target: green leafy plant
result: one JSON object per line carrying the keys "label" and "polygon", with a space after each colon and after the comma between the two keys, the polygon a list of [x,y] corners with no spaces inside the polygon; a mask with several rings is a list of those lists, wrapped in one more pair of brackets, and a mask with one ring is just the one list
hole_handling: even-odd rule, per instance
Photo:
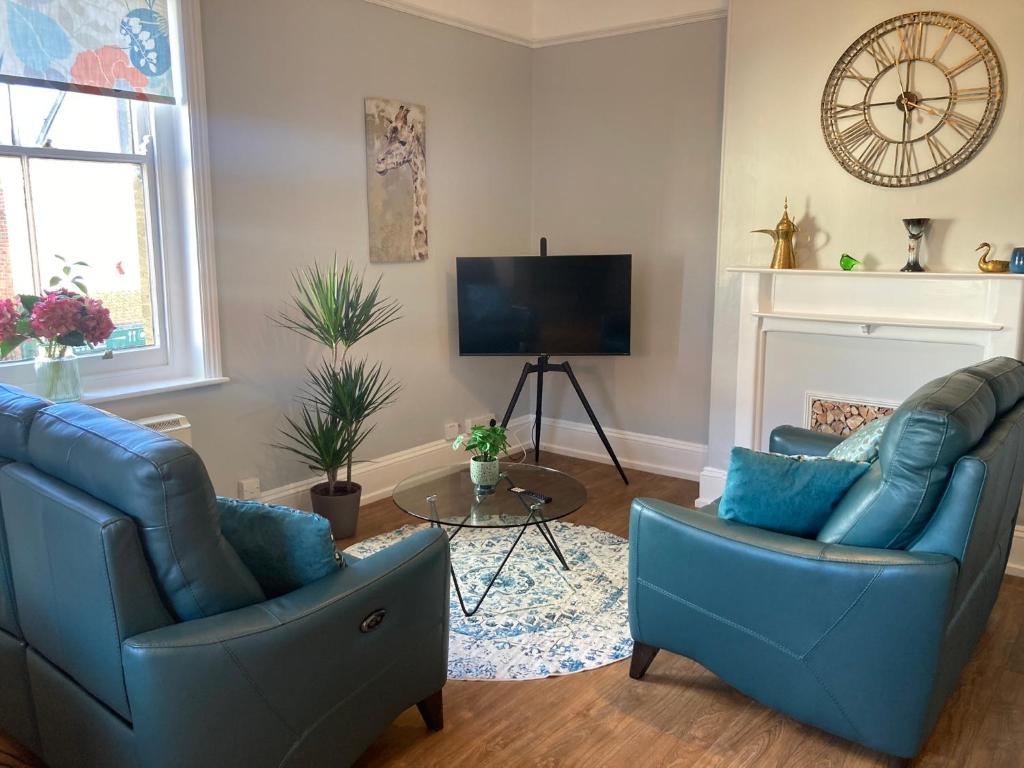
{"label": "green leafy plant", "polygon": [[507,454],[509,443],[504,426],[496,426],[496,421],[492,420],[488,426],[477,425],[473,426],[469,434],[459,435],[453,443],[452,447],[455,451],[461,446],[465,450],[474,454],[474,458],[486,462],[498,460],[502,453]]}
{"label": "green leafy plant", "polygon": [[55,290],[62,287],[72,286],[82,294],[88,294],[88,290],[84,281],[84,276],[79,271],[74,269],[77,267],[89,267],[88,263],[82,261],[78,261],[69,264],[65,258],[55,253],[54,258],[61,263],[61,273],[50,278],[49,283],[50,290]]}
{"label": "green leafy plant", "polygon": [[[308,381],[300,400],[299,418],[286,417],[289,428],[281,431],[284,441],[274,445],[305,462],[309,468],[327,475],[329,495],[353,492],[352,473],[355,453],[374,429],[367,420],[394,402],[400,386],[381,365],[349,359],[348,352],[355,343],[398,319],[401,307],[396,301],[380,296],[380,278],[371,287],[365,284],[363,275],[357,274],[349,262],[340,271],[336,262],[325,269],[315,265],[294,274],[295,293],[290,311],[275,318],[278,324],[326,347],[326,355],[318,368],[307,369]],[[339,488],[339,474],[345,468],[344,484]]]}

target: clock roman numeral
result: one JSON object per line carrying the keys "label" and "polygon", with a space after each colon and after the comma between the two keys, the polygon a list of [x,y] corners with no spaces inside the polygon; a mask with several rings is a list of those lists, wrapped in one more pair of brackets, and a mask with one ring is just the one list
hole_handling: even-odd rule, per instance
{"label": "clock roman numeral", "polygon": [[872,78],[867,77],[859,73],[855,68],[851,66],[846,71],[843,76],[844,78],[854,80],[858,82],[866,88],[868,88],[873,82]]}
{"label": "clock roman numeral", "polygon": [[884,39],[880,38],[875,40],[867,47],[866,51],[872,58],[879,73],[887,69],[895,64],[895,58]]}
{"label": "clock roman numeral", "polygon": [[954,130],[966,139],[970,139],[981,124],[977,121],[955,111],[951,111],[946,114],[944,121]]}
{"label": "clock roman numeral", "polygon": [[957,102],[986,101],[989,99],[990,92],[988,87],[975,87],[954,91],[951,97],[952,101]]}
{"label": "clock roman numeral", "polygon": [[933,53],[930,59],[931,63],[936,63],[948,46],[951,41],[955,31],[952,27],[947,31],[943,39],[940,43],[938,47]]}
{"label": "clock roman numeral", "polygon": [[955,77],[983,60],[983,55],[979,52],[977,52],[971,56],[970,56],[954,67],[953,67],[944,71],[947,77]]}
{"label": "clock roman numeral", "polygon": [[873,132],[867,120],[863,120],[850,126],[841,132],[840,137],[841,142],[851,153],[872,136]]}
{"label": "clock roman numeral", "polygon": [[915,143],[909,141],[897,145],[897,150],[894,157],[894,175],[901,176],[910,175],[919,172],[919,166],[916,159],[915,147]]}
{"label": "clock roman numeral", "polygon": [[911,59],[919,59],[924,58],[924,53],[925,31],[923,22],[917,22],[904,29],[904,28],[897,29],[900,45],[904,60]]}
{"label": "clock roman numeral", "polygon": [[945,162],[950,159],[951,155],[939,139],[932,134],[928,134],[925,138],[936,166],[942,165]]}
{"label": "clock roman numeral", "polygon": [[833,120],[845,119],[859,117],[863,116],[865,108],[865,101],[857,104],[847,105],[837,104],[833,106],[832,110]]}
{"label": "clock roman numeral", "polygon": [[858,159],[861,165],[872,170],[876,170],[881,166],[888,151],[889,143],[885,138],[875,136],[860,155]]}

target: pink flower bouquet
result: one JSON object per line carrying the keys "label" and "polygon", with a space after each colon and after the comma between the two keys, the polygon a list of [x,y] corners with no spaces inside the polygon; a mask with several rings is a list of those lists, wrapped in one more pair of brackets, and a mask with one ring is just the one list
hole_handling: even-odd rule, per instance
{"label": "pink flower bouquet", "polygon": [[64,357],[69,347],[92,346],[101,344],[111,336],[115,328],[109,313],[100,300],[63,288],[44,292],[41,296],[23,295],[0,300],[0,357],[6,357],[27,339],[35,339],[46,348],[47,355],[52,358]]}

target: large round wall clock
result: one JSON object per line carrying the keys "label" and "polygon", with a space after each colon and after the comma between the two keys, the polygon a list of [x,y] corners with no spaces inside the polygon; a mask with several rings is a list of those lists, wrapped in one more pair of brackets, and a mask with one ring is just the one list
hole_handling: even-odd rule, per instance
{"label": "large round wall clock", "polygon": [[934,181],[962,167],[983,147],[997,123],[1004,96],[1003,74],[998,55],[987,37],[972,24],[952,14],[926,11],[904,14],[887,20],[863,34],[843,54],[829,76],[822,99],[821,122],[826,142],[835,159],[851,174],[868,183],[889,187],[907,187]]}

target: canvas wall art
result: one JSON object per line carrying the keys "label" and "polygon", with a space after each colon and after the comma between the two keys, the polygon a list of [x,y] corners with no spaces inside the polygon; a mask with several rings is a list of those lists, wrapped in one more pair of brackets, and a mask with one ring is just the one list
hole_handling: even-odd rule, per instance
{"label": "canvas wall art", "polygon": [[428,256],[427,193],[426,167],[425,107],[389,99],[369,98],[365,103],[370,263],[394,263],[426,260]]}

